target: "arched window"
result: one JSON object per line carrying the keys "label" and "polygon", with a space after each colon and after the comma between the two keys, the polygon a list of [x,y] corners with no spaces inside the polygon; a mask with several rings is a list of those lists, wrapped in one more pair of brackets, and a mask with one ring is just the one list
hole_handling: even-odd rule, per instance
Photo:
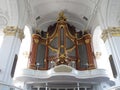
{"label": "arched window", "polygon": [[15,70],[18,57],[16,53],[15,55],[12,67],[11,74],[12,79],[14,76],[14,74]]}
{"label": "arched window", "polygon": [[117,76],[117,72],[116,69],[112,55],[110,55],[109,58],[110,63],[112,70],[114,78],[118,77]]}

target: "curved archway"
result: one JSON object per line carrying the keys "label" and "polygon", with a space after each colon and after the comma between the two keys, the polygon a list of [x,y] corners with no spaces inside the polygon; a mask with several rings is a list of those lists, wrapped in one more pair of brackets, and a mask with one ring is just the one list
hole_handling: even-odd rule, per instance
{"label": "curved archway", "polygon": [[112,73],[109,60],[107,59],[109,59],[109,55],[108,55],[106,47],[102,39],[101,40],[101,36],[102,30],[100,26],[97,26],[94,31],[93,34],[93,44],[95,56],[96,57],[97,67],[99,69],[103,69],[107,70],[110,75],[112,75]]}
{"label": "curved archway", "polygon": [[24,34],[25,36],[23,40],[22,39],[21,47],[20,48],[18,57],[19,57],[17,62],[15,76],[17,76],[18,75],[20,70],[23,69],[27,68],[28,61],[29,57],[30,48],[31,44],[31,32],[28,26],[25,26],[24,30]]}

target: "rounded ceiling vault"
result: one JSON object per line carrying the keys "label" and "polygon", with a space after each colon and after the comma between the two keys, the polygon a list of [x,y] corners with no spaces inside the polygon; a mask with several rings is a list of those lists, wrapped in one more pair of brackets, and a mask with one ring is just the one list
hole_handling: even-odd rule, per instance
{"label": "rounded ceiling vault", "polygon": [[92,14],[96,4],[97,0],[51,0],[53,1],[47,0],[29,0],[29,2],[33,16],[34,19],[36,24],[35,24],[37,28],[41,29],[42,30],[46,31],[48,26],[56,22],[59,12],[64,11],[64,13],[67,18],[68,23],[75,26],[77,28],[75,29],[81,30],[85,29],[86,26]]}
{"label": "rounded ceiling vault", "polygon": [[[105,29],[108,27],[116,27],[120,26],[120,0],[1,0],[0,3],[0,19],[1,19],[0,23],[0,27],[2,28],[8,25],[11,26],[17,26],[23,29],[25,25],[29,25],[32,29],[36,29],[37,28],[41,30],[45,30],[46,31],[48,26],[56,22],[56,18],[58,17],[59,12],[64,11],[64,13],[67,18],[68,23],[75,26],[77,30],[82,30],[86,29],[86,27],[90,30],[99,25],[103,28],[101,29]],[[97,5],[99,1],[101,1],[100,5]],[[97,14],[93,14],[96,13],[97,11]],[[92,17],[93,19],[90,18]],[[99,9],[96,9],[97,8]]]}

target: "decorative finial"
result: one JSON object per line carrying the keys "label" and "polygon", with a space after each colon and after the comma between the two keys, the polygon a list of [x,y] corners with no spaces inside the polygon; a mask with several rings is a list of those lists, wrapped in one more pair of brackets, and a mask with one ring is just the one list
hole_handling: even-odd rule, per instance
{"label": "decorative finial", "polygon": [[40,30],[36,29],[35,33],[38,34],[40,34]]}
{"label": "decorative finial", "polygon": [[59,14],[58,21],[62,20],[66,21],[66,17],[64,15],[64,11],[61,11]]}

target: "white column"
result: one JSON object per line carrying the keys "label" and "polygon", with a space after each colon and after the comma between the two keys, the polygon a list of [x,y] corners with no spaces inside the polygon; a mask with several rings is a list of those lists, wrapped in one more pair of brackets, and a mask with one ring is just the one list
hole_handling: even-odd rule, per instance
{"label": "white column", "polygon": [[46,85],[45,90],[49,89],[48,88],[48,83],[46,83]]}
{"label": "white column", "polygon": [[77,84],[77,90],[79,90],[80,89],[79,84],[78,82]]}
{"label": "white column", "polygon": [[116,78],[120,80],[120,64],[119,66],[120,62],[120,27],[110,27],[112,28],[108,28],[108,29],[103,31],[102,35],[102,39],[103,39],[106,45],[107,50],[110,56],[111,54],[113,57],[114,63],[117,71],[117,75],[118,77]]}
{"label": "white column", "polygon": [[18,28],[19,27],[11,26],[7,26],[4,30],[4,39],[1,47],[0,56],[0,65],[1,63],[0,68],[1,69],[0,76],[0,81],[4,82],[5,83],[10,84],[12,81],[11,74],[11,70],[13,65],[15,54],[19,55],[18,54],[22,38],[24,37],[23,32],[24,31]]}

